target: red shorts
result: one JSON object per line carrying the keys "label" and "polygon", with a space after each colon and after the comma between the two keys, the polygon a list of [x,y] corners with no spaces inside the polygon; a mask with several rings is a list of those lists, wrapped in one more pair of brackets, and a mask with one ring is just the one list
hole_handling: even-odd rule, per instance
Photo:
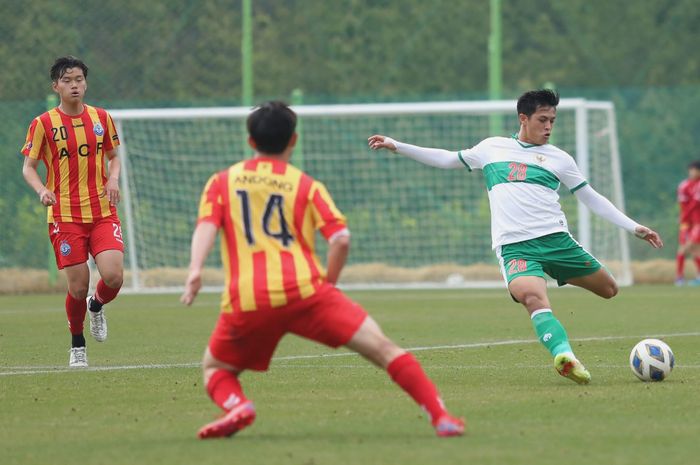
{"label": "red shorts", "polygon": [[336,348],[347,343],[359,328],[367,316],[364,309],[330,284],[324,284],[313,296],[280,308],[245,312],[222,313],[209,341],[209,349],[215,358],[239,369],[248,369],[260,371],[267,370],[274,352],[280,340],[285,334],[290,333]]}
{"label": "red shorts", "polygon": [[57,222],[49,225],[49,236],[54,249],[58,270],[70,266],[85,263],[88,259],[88,253],[94,257],[105,250],[118,250],[123,252],[124,248],[120,220],[115,214],[92,223]]}
{"label": "red shorts", "polygon": [[678,239],[681,246],[688,244],[696,244],[700,243],[700,223],[685,223],[680,225],[679,231],[679,235]]}

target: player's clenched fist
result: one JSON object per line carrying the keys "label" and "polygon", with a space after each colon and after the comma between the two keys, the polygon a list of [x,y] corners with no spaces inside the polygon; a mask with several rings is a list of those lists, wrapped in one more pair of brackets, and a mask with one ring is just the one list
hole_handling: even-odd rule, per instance
{"label": "player's clenched fist", "polygon": [[54,192],[51,191],[44,187],[38,193],[41,203],[45,206],[50,206],[56,204],[56,198]]}

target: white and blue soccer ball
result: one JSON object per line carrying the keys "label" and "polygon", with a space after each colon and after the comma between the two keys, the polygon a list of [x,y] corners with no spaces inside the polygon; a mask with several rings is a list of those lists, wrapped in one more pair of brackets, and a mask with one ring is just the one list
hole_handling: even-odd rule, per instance
{"label": "white and blue soccer ball", "polygon": [[670,347],[664,342],[658,339],[644,339],[635,345],[630,354],[630,366],[633,373],[642,381],[662,381],[668,377],[673,369],[675,362],[674,355]]}

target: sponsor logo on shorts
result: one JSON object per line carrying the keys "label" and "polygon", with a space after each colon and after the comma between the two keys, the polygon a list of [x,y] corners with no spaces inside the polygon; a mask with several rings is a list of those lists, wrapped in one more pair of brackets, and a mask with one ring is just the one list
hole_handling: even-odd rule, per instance
{"label": "sponsor logo on shorts", "polygon": [[29,141],[25,146],[25,150],[30,150],[33,146],[33,145],[32,141]]}
{"label": "sponsor logo on shorts", "polygon": [[590,267],[591,266],[591,262],[589,261],[585,261],[584,264],[586,267]]}
{"label": "sponsor logo on shorts", "polygon": [[59,249],[62,256],[68,256],[71,252],[72,250],[70,245],[69,245],[67,241],[61,241]]}
{"label": "sponsor logo on shorts", "polygon": [[97,122],[94,126],[93,128],[94,134],[98,136],[102,136],[104,133],[104,129],[101,124],[102,123]]}

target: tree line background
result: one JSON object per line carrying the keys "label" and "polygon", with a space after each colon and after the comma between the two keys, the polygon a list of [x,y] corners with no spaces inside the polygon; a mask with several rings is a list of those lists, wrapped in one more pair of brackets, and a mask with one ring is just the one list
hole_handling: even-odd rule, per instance
{"label": "tree line background", "polygon": [[[241,85],[241,2],[237,0],[123,0],[116,2],[25,0],[4,0],[0,22],[0,148],[5,155],[0,167],[0,266],[46,267],[46,235],[43,209],[22,179],[20,148],[31,119],[46,109],[46,96],[51,93],[48,69],[57,56],[74,53],[90,65],[88,102],[108,108],[220,105],[240,105]],[[611,100],[616,104],[627,210],[631,216],[660,230],[669,245],[660,255],[633,241],[634,259],[674,256],[677,209],[674,193],[689,161],[700,158],[700,54],[697,50],[697,31],[700,26],[699,0],[573,0],[565,2],[538,0],[503,0],[503,74],[505,98],[516,97],[523,91],[552,81],[564,97],[581,97]],[[415,101],[487,98],[488,69],[489,1],[479,0],[253,0],[255,99],[288,98],[293,89],[302,88],[307,103]]]}

